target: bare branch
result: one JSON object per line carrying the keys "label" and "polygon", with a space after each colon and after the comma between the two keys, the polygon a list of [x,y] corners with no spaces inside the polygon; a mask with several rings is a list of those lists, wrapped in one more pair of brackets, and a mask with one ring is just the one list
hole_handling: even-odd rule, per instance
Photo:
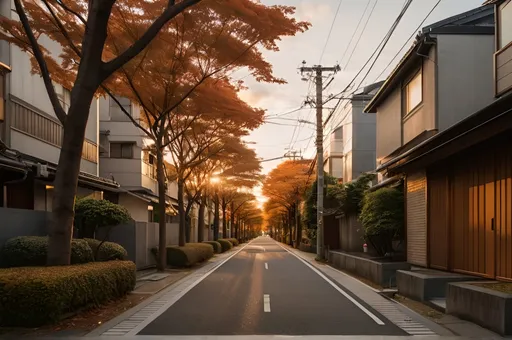
{"label": "bare branch", "polygon": [[87,23],[83,16],[82,16],[78,13],[70,8],[65,4],[64,4],[63,0],[59,0],[55,2],[60,5],[63,9],[74,15],[86,26],[87,26]]}
{"label": "bare branch", "polygon": [[184,0],[177,4],[173,1],[170,0],[168,6],[161,15],[157,18],[140,38],[119,56],[105,64],[103,68],[105,78],[106,78],[123,66],[146,48],[151,42],[167,22],[189,7],[198,3],[203,0]]}
{"label": "bare branch", "polygon": [[55,22],[65,38],[72,49],[77,55],[79,57],[81,57],[81,52],[71,39],[67,31],[60,20],[56,15],[53,9],[46,0],[42,0],[48,10],[55,21]]}
{"label": "bare branch", "polygon": [[32,51],[39,66],[44,83],[51,103],[57,117],[62,124],[65,125],[67,115],[62,106],[55,91],[49,72],[47,64],[42,51],[32,30],[27,16],[21,3],[20,0],[14,0],[16,9],[25,32],[32,48]]}

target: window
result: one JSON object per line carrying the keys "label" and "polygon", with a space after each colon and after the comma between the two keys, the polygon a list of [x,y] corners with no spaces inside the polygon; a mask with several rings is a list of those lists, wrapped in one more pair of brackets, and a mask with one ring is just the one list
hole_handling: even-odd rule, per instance
{"label": "window", "polygon": [[505,48],[508,44],[512,42],[512,1],[508,0],[500,6],[498,10],[499,12],[499,16],[498,20],[499,24],[499,49]]}
{"label": "window", "polygon": [[132,159],[133,157],[133,143],[110,143],[110,157],[113,158],[119,158]]}
{"label": "window", "polygon": [[[111,117],[126,117],[126,113],[121,109],[119,105],[114,99],[110,98],[110,103]],[[114,97],[119,101],[119,102],[125,111],[132,115],[131,102],[128,98],[121,97],[117,96]]]}
{"label": "window", "polygon": [[405,114],[407,114],[414,110],[422,101],[422,71],[420,70],[409,82],[405,87],[405,110],[406,108]]}
{"label": "window", "polygon": [[342,140],[343,138],[343,127],[341,127],[337,129],[334,133],[334,139],[338,140]]}

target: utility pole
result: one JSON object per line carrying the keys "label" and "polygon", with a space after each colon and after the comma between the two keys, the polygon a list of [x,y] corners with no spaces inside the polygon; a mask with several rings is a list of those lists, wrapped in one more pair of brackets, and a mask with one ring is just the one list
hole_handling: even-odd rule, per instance
{"label": "utility pole", "polygon": [[[303,65],[300,69],[302,75],[305,73],[315,73],[316,93],[316,118],[317,138],[316,142],[317,152],[317,260],[325,260],[324,243],[323,207],[324,195],[323,144],[323,72],[331,72],[335,73],[341,70],[339,65],[332,67],[322,67],[321,65],[317,65],[310,67],[305,66],[306,62],[304,60]],[[307,80],[307,78],[303,78],[303,80]]]}

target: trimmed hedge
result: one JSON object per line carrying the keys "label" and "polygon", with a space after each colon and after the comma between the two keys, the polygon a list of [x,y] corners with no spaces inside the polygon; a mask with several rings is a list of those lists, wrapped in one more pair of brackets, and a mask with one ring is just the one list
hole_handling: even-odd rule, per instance
{"label": "trimmed hedge", "polygon": [[116,243],[112,242],[104,242],[102,245],[100,240],[86,238],[85,240],[91,248],[93,252],[93,256],[96,256],[97,247],[101,244],[101,246],[95,259],[95,261],[99,261],[124,260],[128,260],[128,254],[124,247]]}
{"label": "trimmed hedge", "polygon": [[233,248],[233,245],[229,240],[225,239],[218,239],[220,240],[216,241],[220,243],[222,248],[222,252],[224,252],[229,250]]}
{"label": "trimmed hedge", "polygon": [[0,325],[15,327],[37,327],[45,324],[57,322],[69,314],[85,307],[99,305],[123,296],[134,289],[136,280],[136,268],[134,262],[124,261],[109,261],[67,266],[11,268],[0,270]]}
{"label": "trimmed hedge", "polygon": [[231,242],[233,245],[235,247],[239,245],[239,243],[238,239],[234,238],[227,238],[227,240]]}
{"label": "trimmed hedge", "polygon": [[[48,237],[30,236],[22,236],[8,239],[0,251],[0,266],[5,267],[46,266],[48,242]],[[73,239],[71,246],[71,264],[76,264],[92,262],[93,260],[93,251],[86,241],[81,239]]]}
{"label": "trimmed hedge", "polygon": [[213,246],[205,243],[189,243],[182,247],[178,246],[167,246],[167,264],[171,266],[180,267],[189,267],[194,265],[205,261],[209,259],[214,256],[214,251]]}
{"label": "trimmed hedge", "polygon": [[216,241],[205,241],[202,243],[209,244],[214,248],[214,252],[218,254],[218,253],[222,253],[222,247],[220,243]]}

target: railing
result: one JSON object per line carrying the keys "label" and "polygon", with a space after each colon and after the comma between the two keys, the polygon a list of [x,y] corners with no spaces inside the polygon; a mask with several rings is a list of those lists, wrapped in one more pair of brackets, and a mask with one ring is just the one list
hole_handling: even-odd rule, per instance
{"label": "railing", "polygon": [[148,162],[144,161],[142,161],[142,174],[151,178],[152,179],[156,180],[157,178],[157,170],[155,166],[156,165],[149,164]]}
{"label": "railing", "polygon": [[[44,115],[33,110],[27,106],[17,101],[12,101],[11,128],[44,142],[59,148],[62,146],[63,130],[62,125],[55,119]],[[82,153],[82,158],[97,164],[98,161],[98,147],[96,143],[86,139],[84,142]]]}

